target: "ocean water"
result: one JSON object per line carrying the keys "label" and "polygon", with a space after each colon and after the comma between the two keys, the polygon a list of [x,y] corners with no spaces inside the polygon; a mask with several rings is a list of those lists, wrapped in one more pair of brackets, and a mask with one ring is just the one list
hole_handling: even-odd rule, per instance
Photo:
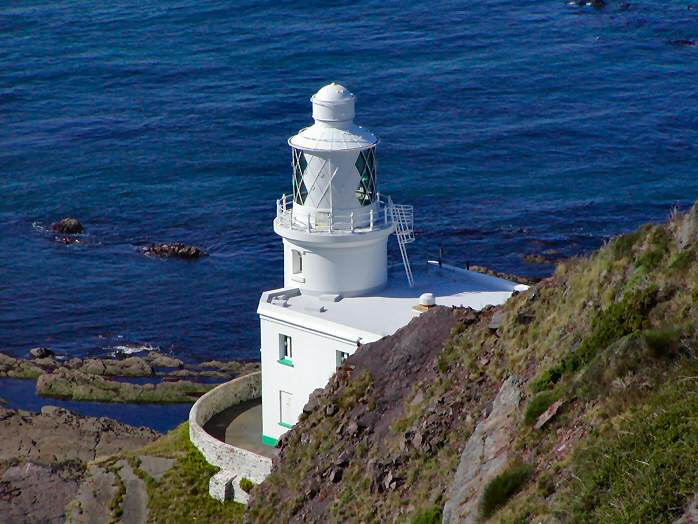
{"label": "ocean water", "polygon": [[[610,0],[604,10],[570,5],[563,0],[442,2],[336,2],[108,1],[22,1],[0,4],[0,350],[23,356],[31,346],[48,346],[65,355],[103,355],[136,345],[155,347],[193,361],[217,358],[258,359],[257,299],[261,291],[282,285],[282,245],[272,230],[276,198],[291,187],[290,152],[285,139],[311,122],[309,97],[326,82],[341,81],[357,95],[357,121],[379,135],[379,188],[397,201],[414,205],[418,242],[409,247],[412,259],[423,259],[443,245],[450,263],[480,263],[499,270],[542,275],[551,267],[526,265],[521,256],[551,250],[565,256],[595,249],[609,237],[667,217],[673,205],[684,209],[698,197],[698,48],[673,41],[698,39],[698,11],[686,1]],[[151,241],[182,241],[206,248],[211,256],[196,262],[150,259],[137,249]],[[45,227],[62,216],[77,216],[88,229],[80,245],[56,243]]]}

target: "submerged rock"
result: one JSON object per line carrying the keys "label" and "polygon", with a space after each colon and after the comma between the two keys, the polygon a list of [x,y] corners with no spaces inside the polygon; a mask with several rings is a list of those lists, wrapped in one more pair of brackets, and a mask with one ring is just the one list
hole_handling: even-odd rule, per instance
{"label": "submerged rock", "polygon": [[143,248],[144,255],[155,256],[164,258],[169,257],[174,257],[188,259],[197,259],[204,256],[208,256],[206,252],[200,248],[180,243],[174,243],[172,244],[164,243],[152,244]]}
{"label": "submerged rock", "polygon": [[53,223],[51,227],[52,231],[63,234],[78,234],[84,232],[84,228],[82,224],[76,219],[71,217],[67,217]]}

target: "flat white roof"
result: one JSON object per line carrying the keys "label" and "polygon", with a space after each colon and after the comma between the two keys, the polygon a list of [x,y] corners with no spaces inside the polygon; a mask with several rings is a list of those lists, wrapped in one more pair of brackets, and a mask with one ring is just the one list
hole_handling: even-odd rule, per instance
{"label": "flat white roof", "polygon": [[469,307],[478,310],[488,305],[497,305],[506,301],[515,290],[526,290],[527,286],[494,277],[444,264],[440,267],[437,262],[431,262],[413,267],[415,286],[409,289],[403,267],[390,268],[387,287],[368,296],[349,297],[309,294],[296,288],[287,288],[264,292],[260,300],[258,311],[260,315],[351,341],[370,342],[392,334],[419,314],[412,309],[418,304],[421,293],[433,293],[436,299],[436,305]]}

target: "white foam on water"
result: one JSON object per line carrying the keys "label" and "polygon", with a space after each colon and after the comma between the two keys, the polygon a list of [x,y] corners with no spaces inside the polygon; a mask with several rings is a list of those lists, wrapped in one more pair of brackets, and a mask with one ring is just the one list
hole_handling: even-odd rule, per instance
{"label": "white foam on water", "polygon": [[130,344],[126,344],[111,346],[103,349],[111,350],[111,356],[116,357],[119,355],[129,355],[142,352],[147,352],[161,349],[157,346],[154,346],[150,344]]}

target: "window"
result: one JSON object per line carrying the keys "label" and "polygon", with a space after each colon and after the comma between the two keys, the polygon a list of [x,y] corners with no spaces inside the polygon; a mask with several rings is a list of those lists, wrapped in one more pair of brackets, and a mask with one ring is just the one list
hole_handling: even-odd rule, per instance
{"label": "window", "polygon": [[279,425],[288,429],[293,428],[293,396],[291,392],[279,391],[280,409],[280,414]]}
{"label": "window", "polygon": [[291,250],[292,258],[292,274],[298,274],[302,273],[303,269],[303,261],[301,252],[297,250]]}
{"label": "window", "polygon": [[307,197],[308,193],[303,177],[305,171],[307,167],[307,162],[303,152],[301,150],[293,148],[292,151],[293,185],[294,202],[303,205]]}
{"label": "window", "polygon": [[349,357],[349,353],[344,352],[340,351],[336,351],[336,367],[337,367],[341,366],[344,361]]}
{"label": "window", "polygon": [[291,337],[280,333],[279,338],[279,358],[278,362],[288,366],[293,367],[292,358],[293,358],[292,347],[292,341]]}
{"label": "window", "polygon": [[369,205],[376,201],[376,177],[377,179],[376,167],[375,148],[373,147],[360,151],[357,159],[355,165],[358,171],[360,179],[359,185],[356,191],[356,197],[363,206]]}

